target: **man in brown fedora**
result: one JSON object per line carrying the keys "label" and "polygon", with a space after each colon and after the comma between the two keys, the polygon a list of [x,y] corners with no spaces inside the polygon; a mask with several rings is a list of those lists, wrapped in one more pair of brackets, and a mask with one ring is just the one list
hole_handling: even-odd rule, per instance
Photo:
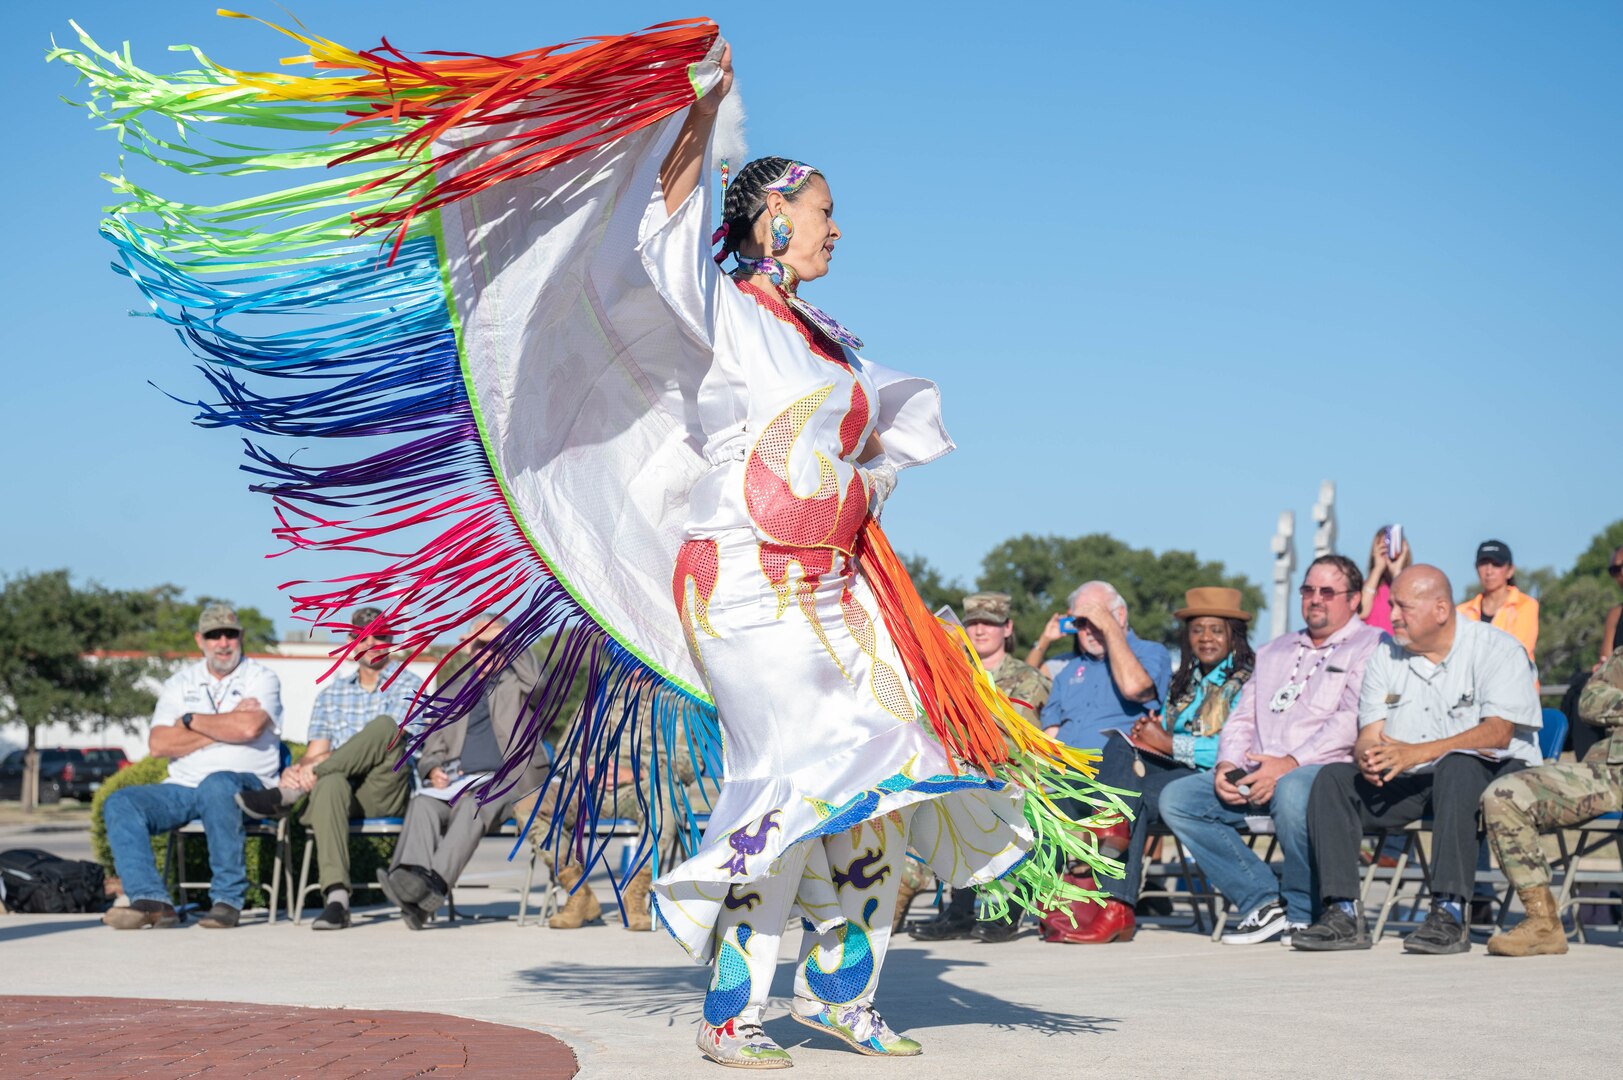
{"label": "man in brown fedora", "polygon": [[[1362,572],[1346,557],[1327,554],[1310,564],[1300,591],[1304,629],[1278,638],[1257,651],[1253,676],[1244,687],[1220,736],[1213,770],[1175,781],[1161,793],[1160,814],[1217,889],[1244,915],[1240,924],[1221,938],[1225,944],[1261,943],[1313,922],[1307,807],[1315,776],[1324,764],[1349,761],[1358,732],[1358,704],[1365,666],[1384,635],[1358,617]],[[1238,833],[1249,818],[1270,817],[1283,854],[1279,878]]]}

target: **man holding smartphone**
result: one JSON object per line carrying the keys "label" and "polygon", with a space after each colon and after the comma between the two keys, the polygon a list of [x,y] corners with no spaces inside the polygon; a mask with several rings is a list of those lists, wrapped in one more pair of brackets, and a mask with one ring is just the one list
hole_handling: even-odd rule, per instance
{"label": "man holding smartphone", "polygon": [[1117,590],[1105,581],[1085,582],[1069,596],[1069,616],[1054,615],[1049,621],[1031,654],[1038,657],[1066,632],[1063,627],[1068,619],[1077,640],[1077,653],[1055,676],[1050,697],[1041,712],[1041,721],[1048,734],[1071,746],[1096,749],[1104,745],[1106,728],[1128,729],[1143,715],[1158,710],[1170,682],[1171,662],[1165,646],[1140,639],[1130,628],[1127,605]]}
{"label": "man holding smartphone", "polygon": [[[1384,635],[1357,616],[1363,577],[1356,564],[1341,555],[1325,555],[1309,565],[1300,593],[1304,629],[1278,638],[1258,650],[1254,670],[1220,735],[1218,762],[1210,775],[1203,773],[1174,780],[1160,795],[1159,813],[1215,885],[1245,917],[1220,940],[1229,945],[1261,943],[1283,935],[1288,944],[1293,933],[1313,921],[1308,820],[1309,796],[1321,766],[1349,760],[1357,733],[1358,705],[1365,668]],[[1238,833],[1250,817],[1271,817],[1282,853],[1279,878]]]}

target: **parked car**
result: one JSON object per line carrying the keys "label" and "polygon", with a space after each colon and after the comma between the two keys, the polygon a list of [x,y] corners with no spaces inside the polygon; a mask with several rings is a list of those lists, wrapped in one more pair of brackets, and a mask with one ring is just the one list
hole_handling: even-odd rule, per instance
{"label": "parked car", "polygon": [[[39,750],[39,803],[51,803],[67,797],[88,801],[96,787],[100,787],[100,778],[92,778],[83,750],[76,748],[48,748]],[[0,799],[21,799],[26,750],[15,750],[0,763]]]}
{"label": "parked car", "polygon": [[87,799],[107,779],[122,769],[130,767],[131,763],[123,749],[115,747],[96,747],[82,749],[86,762],[85,782],[89,792],[81,797]]}

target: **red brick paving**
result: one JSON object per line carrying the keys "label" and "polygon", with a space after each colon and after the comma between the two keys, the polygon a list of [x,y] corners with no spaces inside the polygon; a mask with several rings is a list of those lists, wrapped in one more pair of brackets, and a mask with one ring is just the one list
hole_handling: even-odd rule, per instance
{"label": "red brick paving", "polygon": [[573,1052],[561,1041],[534,1031],[431,1013],[305,1008],[222,1002],[0,996],[0,1076],[56,1077],[77,1080],[132,1077],[278,1080],[295,1077],[405,1078],[429,1075],[536,1080],[567,1080],[579,1071]]}

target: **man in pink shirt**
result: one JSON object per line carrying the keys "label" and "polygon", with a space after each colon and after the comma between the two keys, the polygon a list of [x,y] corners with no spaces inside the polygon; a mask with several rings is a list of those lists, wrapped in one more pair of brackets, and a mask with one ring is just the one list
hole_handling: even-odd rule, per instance
{"label": "man in pink shirt", "polygon": [[[1256,944],[1311,923],[1313,915],[1307,805],[1314,778],[1324,764],[1349,761],[1358,732],[1358,704],[1365,666],[1384,634],[1357,617],[1363,580],[1357,565],[1341,555],[1325,555],[1310,564],[1300,591],[1304,630],[1282,636],[1257,651],[1254,677],[1246,684],[1220,736],[1218,762],[1212,772],[1183,777],[1167,786],[1161,795],[1160,814],[1214,885],[1245,915],[1238,927],[1221,938],[1225,944]],[[1238,834],[1248,817],[1271,817],[1283,856],[1279,878]]]}

